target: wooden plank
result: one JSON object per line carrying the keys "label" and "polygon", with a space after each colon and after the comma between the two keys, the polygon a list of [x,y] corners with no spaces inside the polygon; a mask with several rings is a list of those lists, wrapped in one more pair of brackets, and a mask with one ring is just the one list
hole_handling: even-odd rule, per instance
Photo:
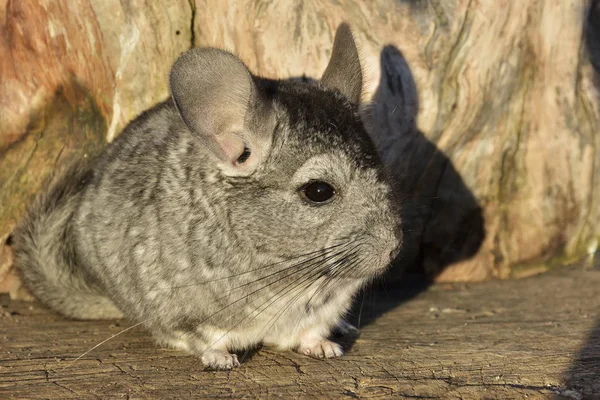
{"label": "wooden plank", "polygon": [[316,360],[291,352],[279,352],[265,348],[245,357],[241,367],[229,372],[206,371],[196,357],[157,347],[145,332],[135,329],[113,339],[75,363],[69,361],[130,324],[123,321],[84,322],[67,320],[47,311],[40,304],[5,300],[0,316],[0,398],[60,399],[71,398],[184,398],[188,397],[273,398],[460,398],[464,399],[547,398],[561,393],[563,399],[593,398],[600,395],[600,270],[577,267],[516,281],[496,281],[474,284],[438,284],[413,295],[409,289],[386,294],[379,290],[364,300],[361,318],[361,335],[357,338],[342,338],[348,353],[340,359]]}

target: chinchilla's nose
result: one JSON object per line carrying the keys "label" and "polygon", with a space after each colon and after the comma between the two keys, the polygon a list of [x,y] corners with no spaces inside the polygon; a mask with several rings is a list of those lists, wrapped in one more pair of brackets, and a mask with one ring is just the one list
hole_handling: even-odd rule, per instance
{"label": "chinchilla's nose", "polygon": [[401,224],[396,221],[400,220],[386,215],[384,218],[372,218],[367,223],[368,230],[370,235],[373,239],[373,244],[374,250],[379,256],[383,264],[387,264],[393,260],[399,253],[403,236]]}
{"label": "chinchilla's nose", "polygon": [[402,228],[399,226],[394,229],[393,239],[387,242],[390,249],[386,255],[386,259],[390,262],[394,260],[398,255],[402,246],[403,238]]}
{"label": "chinchilla's nose", "polygon": [[377,192],[372,194],[370,213],[366,215],[365,224],[366,233],[371,237],[370,241],[372,244],[374,253],[378,255],[383,265],[387,265],[391,261],[397,256],[403,241],[403,228],[401,223],[400,202],[391,189],[388,193]]}
{"label": "chinchilla's nose", "polygon": [[403,241],[403,237],[404,235],[403,230],[403,226],[400,221],[399,218],[397,222],[395,220],[394,224],[395,224],[394,232],[396,239],[396,240],[400,245]]}

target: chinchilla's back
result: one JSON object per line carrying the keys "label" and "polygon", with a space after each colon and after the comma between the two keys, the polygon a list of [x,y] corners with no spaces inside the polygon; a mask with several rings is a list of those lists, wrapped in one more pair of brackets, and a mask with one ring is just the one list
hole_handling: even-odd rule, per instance
{"label": "chinchilla's back", "polygon": [[50,182],[48,187],[30,206],[25,216],[13,234],[13,239],[16,265],[30,289],[43,303],[66,316],[78,319],[120,318],[122,314],[109,299],[102,295],[90,276],[84,276],[84,271],[78,268],[77,255],[74,249],[71,221],[81,195],[82,190],[91,175],[90,169],[82,163],[75,163],[63,174]]}

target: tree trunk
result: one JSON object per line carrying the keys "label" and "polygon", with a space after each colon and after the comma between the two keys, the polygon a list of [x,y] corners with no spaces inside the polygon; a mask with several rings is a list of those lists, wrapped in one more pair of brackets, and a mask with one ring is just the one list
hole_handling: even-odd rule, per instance
{"label": "tree trunk", "polygon": [[6,235],[23,212],[27,198],[38,190],[41,181],[71,158],[96,153],[105,141],[111,141],[132,117],[168,95],[167,76],[171,64],[179,54],[192,46],[216,46],[235,51],[256,74],[277,78],[307,75],[318,79],[327,64],[336,25],[348,20],[360,45],[365,72],[364,117],[388,167],[404,196],[405,248],[400,265],[421,267],[438,280],[479,280],[491,277],[523,276],[594,253],[600,236],[599,168],[598,89],[592,57],[599,45],[594,17],[600,10],[583,0],[548,2],[541,0],[478,2],[470,0],[439,1],[383,0],[377,2],[308,0],[284,1],[172,1],[167,7],[156,2],[91,0],[23,2],[0,0],[0,111],[0,238]]}

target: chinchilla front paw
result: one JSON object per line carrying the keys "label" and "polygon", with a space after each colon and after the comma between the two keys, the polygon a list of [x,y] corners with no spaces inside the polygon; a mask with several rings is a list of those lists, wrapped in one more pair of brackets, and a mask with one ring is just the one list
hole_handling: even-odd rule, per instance
{"label": "chinchilla front paw", "polygon": [[240,365],[236,354],[231,354],[226,351],[222,350],[207,350],[202,354],[201,359],[202,362],[206,367],[217,370],[230,370],[235,367],[239,367]]}
{"label": "chinchilla front paw", "polygon": [[327,340],[315,340],[301,344],[298,350],[300,353],[316,358],[332,358],[342,356],[344,353],[341,346],[334,342]]}

